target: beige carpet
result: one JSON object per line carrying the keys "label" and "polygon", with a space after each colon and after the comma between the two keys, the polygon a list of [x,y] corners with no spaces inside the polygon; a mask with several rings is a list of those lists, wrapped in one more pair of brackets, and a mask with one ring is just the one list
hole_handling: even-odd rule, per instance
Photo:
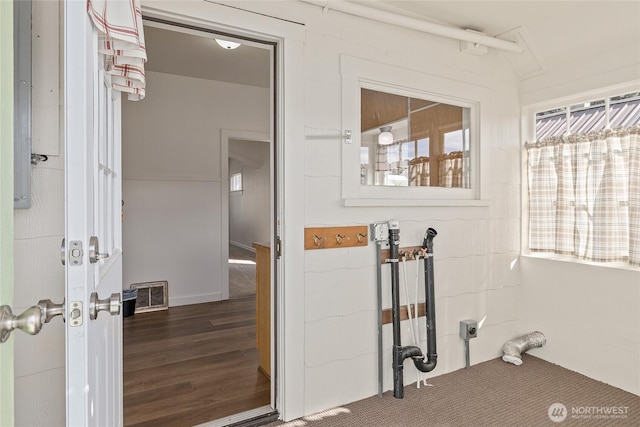
{"label": "beige carpet", "polygon": [[255,261],[256,257],[255,253],[234,245],[229,245],[229,295],[230,299],[240,298],[251,295],[255,295],[256,291],[256,286],[255,282],[256,276],[256,272]]}
{"label": "beige carpet", "polygon": [[[308,417],[286,423],[276,422],[267,426],[296,427],[416,427],[421,426],[482,427],[577,426],[640,426],[640,397],[529,355],[524,355],[521,367],[506,363],[499,358],[472,366],[469,370],[464,369],[429,379],[431,387],[416,389],[415,384],[405,387],[405,399],[394,399],[391,392],[384,393],[383,398],[373,397]],[[336,388],[348,386],[336,382]],[[598,357],[594,354],[585,357]]]}

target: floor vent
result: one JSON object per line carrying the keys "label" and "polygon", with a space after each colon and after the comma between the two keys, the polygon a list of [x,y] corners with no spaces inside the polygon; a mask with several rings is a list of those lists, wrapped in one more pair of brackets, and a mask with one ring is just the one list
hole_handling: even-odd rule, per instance
{"label": "floor vent", "polygon": [[129,288],[137,290],[137,296],[135,309],[135,313],[153,311],[164,310],[168,309],[168,281],[156,281],[154,282],[148,282],[131,284]]}

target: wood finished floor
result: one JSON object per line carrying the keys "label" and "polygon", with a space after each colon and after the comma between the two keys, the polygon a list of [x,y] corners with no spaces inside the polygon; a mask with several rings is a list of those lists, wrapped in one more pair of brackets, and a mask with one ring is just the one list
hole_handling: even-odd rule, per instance
{"label": "wood finished floor", "polygon": [[256,253],[234,245],[229,245],[229,262],[228,266],[229,278],[229,298],[234,299],[256,294]]}
{"label": "wood finished floor", "polygon": [[255,346],[255,295],[231,300],[171,308],[165,311],[139,313],[123,319],[124,353],[124,424],[129,427],[178,427],[195,425],[270,404],[270,382],[258,369],[258,356]]}

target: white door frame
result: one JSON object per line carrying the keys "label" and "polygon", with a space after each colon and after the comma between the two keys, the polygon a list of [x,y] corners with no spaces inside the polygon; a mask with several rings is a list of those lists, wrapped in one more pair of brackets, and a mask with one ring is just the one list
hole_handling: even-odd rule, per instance
{"label": "white door frame", "polygon": [[[221,184],[222,188],[220,194],[222,211],[221,222],[221,229],[224,234],[221,240],[221,259],[222,257],[221,288],[222,300],[229,300],[229,271],[228,267],[229,251],[229,187],[229,173],[228,169],[229,147],[229,140],[233,139],[247,141],[270,142],[270,202],[273,203],[274,197],[273,189],[274,183],[273,175],[274,171],[273,144],[269,133],[249,131],[222,129],[220,138],[221,144]],[[273,226],[275,222],[273,206],[270,206],[270,214],[271,214],[269,235],[274,236],[276,231]]]}
{"label": "white door frame", "polygon": [[143,15],[178,23],[213,29],[276,43],[275,63],[277,72],[275,93],[276,105],[273,140],[277,145],[276,162],[278,168],[276,175],[277,210],[280,216],[277,220],[278,232],[282,242],[282,257],[275,263],[277,289],[272,293],[277,310],[273,314],[272,331],[276,344],[277,361],[272,372],[276,379],[274,403],[282,419],[287,421],[304,415],[305,374],[304,351],[304,242],[301,236],[304,225],[304,64],[305,29],[303,25],[209,2],[187,2],[159,0],[143,0]]}

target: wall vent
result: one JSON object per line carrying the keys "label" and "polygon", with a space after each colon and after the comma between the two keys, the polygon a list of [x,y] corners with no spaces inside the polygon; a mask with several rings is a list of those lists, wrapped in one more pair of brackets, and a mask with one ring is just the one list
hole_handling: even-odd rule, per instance
{"label": "wall vent", "polygon": [[135,313],[153,311],[164,310],[168,309],[168,281],[157,281],[153,282],[148,282],[131,284],[130,289],[137,289],[137,296],[135,309]]}

